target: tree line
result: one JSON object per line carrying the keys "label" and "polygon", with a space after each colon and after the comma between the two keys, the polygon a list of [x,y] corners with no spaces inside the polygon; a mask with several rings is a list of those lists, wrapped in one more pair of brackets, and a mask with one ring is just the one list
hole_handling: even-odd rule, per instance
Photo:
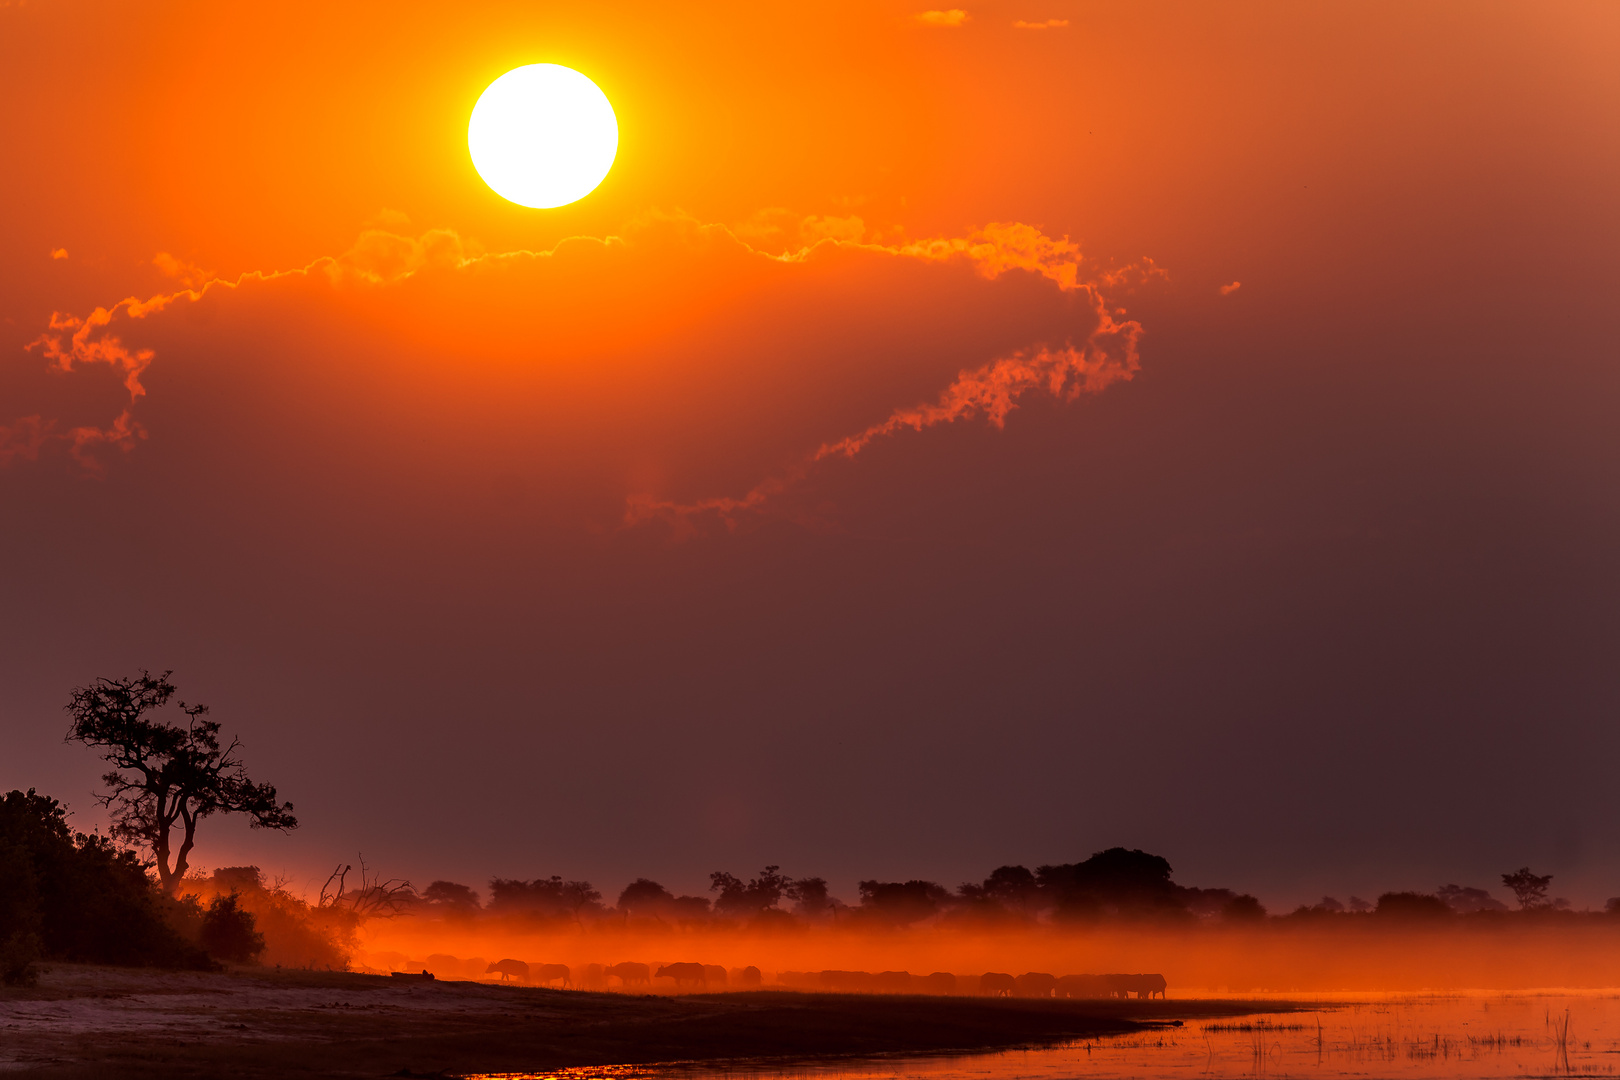
{"label": "tree line", "polygon": [[[103,963],[198,967],[255,960],[266,953],[265,928],[274,928],[280,956],[299,965],[343,966],[358,921],[371,916],[512,917],[539,920],[639,920],[667,926],[735,922],[843,922],[891,927],[938,921],[1064,923],[1114,918],[1254,924],[1269,918],[1258,898],[1229,889],[1178,885],[1166,858],[1135,849],[1112,847],[1075,863],[999,867],[982,880],[949,889],[933,880],[862,880],[854,905],[833,897],[823,877],[790,877],[771,864],[749,879],[715,870],[706,895],[677,895],[657,881],[639,877],[620,891],[612,907],[590,882],[557,877],[491,879],[484,897],[467,885],[439,879],[418,892],[406,881],[378,879],[362,864],[359,880],[350,885],[351,866],[339,865],[313,905],[263,878],[256,867],[225,868],[202,880],[188,873],[200,823],[216,814],[244,815],[253,827],[285,831],[298,827],[292,804],[281,800],[275,786],[248,777],[238,740],[224,741],[206,706],[181,702],[170,674],[95,680],[70,695],[68,740],[96,750],[110,766],[99,801],[110,811],[110,836],[71,829],[62,804],[31,789],[0,798],[0,982],[28,982],[40,957]],[[1508,907],[1484,889],[1445,884],[1433,893],[1387,892],[1374,903],[1328,897],[1278,918],[1301,920],[1372,916],[1413,920],[1504,915]],[[1501,876],[1522,912],[1554,911],[1569,905],[1547,896],[1552,878],[1524,867]],[[170,724],[158,716],[173,700],[182,721]],[[1608,913],[1620,915],[1620,898],[1609,900]]]}

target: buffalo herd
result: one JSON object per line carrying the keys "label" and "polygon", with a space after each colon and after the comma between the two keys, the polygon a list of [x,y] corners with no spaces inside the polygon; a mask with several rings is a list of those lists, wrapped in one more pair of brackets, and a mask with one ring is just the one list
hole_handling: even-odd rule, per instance
{"label": "buffalo herd", "polygon": [[[1028,972],[1015,977],[1008,973],[988,972],[973,980],[942,971],[918,976],[905,971],[866,972],[862,971],[826,970],[815,972],[779,972],[776,984],[789,989],[835,992],[948,995],[969,993],[997,997],[1051,998],[1164,998],[1167,982],[1161,974],[1076,974],[1057,976],[1042,972]],[[758,989],[765,985],[759,967],[729,968],[689,961],[655,965],[627,961],[611,965],[591,964],[573,968],[560,964],[544,964],[505,959],[489,964],[484,974],[499,974],[502,980],[592,990],[621,989],[652,989],[654,979],[672,979],[676,990]]]}

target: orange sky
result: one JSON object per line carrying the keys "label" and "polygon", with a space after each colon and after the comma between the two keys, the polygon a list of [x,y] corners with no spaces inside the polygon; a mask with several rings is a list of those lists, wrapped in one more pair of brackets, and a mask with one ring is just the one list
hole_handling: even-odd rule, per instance
{"label": "orange sky", "polygon": [[[711,869],[792,861],[795,874],[975,877],[1003,861],[1070,861],[1117,842],[1163,852],[1184,880],[1300,899],[1547,865],[1594,901],[1619,891],[1620,816],[1592,796],[1612,743],[1616,504],[1615,251],[1620,249],[1620,14],[1608,4],[985,4],[958,23],[907,5],[287,4],[259,8],[30,1],[0,5],[0,487],[6,623],[0,783],[51,789],[90,818],[94,763],[58,744],[58,704],[89,677],[171,665],[185,694],[211,702],[310,822],[290,840],[230,833],[231,857],[310,870],[359,845],[410,875],[665,876],[690,889]],[[621,122],[620,158],[598,192],[554,212],[509,205],[479,182],[464,149],[467,113],[489,80],[533,61],[576,66],[606,91]],[[401,781],[477,796],[477,809],[440,816],[389,795]],[[536,792],[555,792],[577,817],[533,821]]]}

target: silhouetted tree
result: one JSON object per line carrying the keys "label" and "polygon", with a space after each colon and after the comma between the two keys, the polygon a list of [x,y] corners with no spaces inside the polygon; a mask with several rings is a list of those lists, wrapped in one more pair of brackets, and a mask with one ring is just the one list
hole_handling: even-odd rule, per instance
{"label": "silhouetted tree", "polygon": [[577,919],[585,910],[601,910],[601,895],[588,881],[567,881],[555,875],[547,879],[524,880],[495,878],[491,880],[488,910],[498,913],[528,914],[545,918],[567,917]]}
{"label": "silhouetted tree", "polygon": [[1264,919],[1267,914],[1265,908],[1257,898],[1248,894],[1241,894],[1235,896],[1224,905],[1221,911],[1221,919],[1226,922],[1252,922]]}
{"label": "silhouetted tree", "polygon": [[858,882],[861,904],[860,913],[867,917],[898,924],[909,924],[935,915],[950,901],[951,895],[948,890],[934,882],[919,880],[900,882],[881,882],[874,879]]}
{"label": "silhouetted tree", "polygon": [[[146,715],[165,706],[177,690],[166,673],[155,678],[145,671],[139,678],[101,679],[74,691],[66,708],[73,720],[67,738],[99,750],[114,769],[102,777],[111,790],[99,800],[111,810],[113,838],[146,846],[153,855],[161,889],[173,896],[187,869],[198,822],[215,813],[246,814],[252,827],[288,830],[298,827],[291,803],[278,803],[274,785],[250,781],[238,756],[239,741],[220,747],[218,722],[206,720],[207,706],[178,704],[187,721],[184,727],[155,721]],[[182,833],[178,847],[173,847],[173,833],[177,825]]]}
{"label": "silhouetted tree", "polygon": [[200,941],[204,949],[216,959],[237,963],[249,963],[256,959],[266,948],[264,935],[258,932],[253,914],[241,908],[239,894],[233,892],[213,898],[201,921]]}
{"label": "silhouetted tree", "polygon": [[1447,884],[1438,888],[1435,894],[1453,910],[1460,913],[1470,913],[1480,911],[1507,911],[1507,906],[1490,895],[1486,890],[1474,887],[1463,887],[1453,884]]}
{"label": "silhouetted tree", "polygon": [[615,906],[626,915],[649,915],[656,916],[669,909],[675,899],[672,893],[658,882],[645,878],[638,878],[622,889]]}
{"label": "silhouetted tree", "polygon": [[1451,908],[1437,896],[1408,891],[1384,893],[1379,897],[1373,914],[1380,918],[1395,919],[1407,921],[1433,921],[1451,918],[1455,915]]}
{"label": "silhouetted tree", "polygon": [[436,880],[428,885],[421,895],[422,899],[435,906],[455,911],[469,912],[480,908],[480,901],[477,892],[465,885],[445,880]]}
{"label": "silhouetted tree", "polygon": [[795,903],[795,909],[799,914],[814,918],[822,915],[833,907],[829,894],[827,882],[818,876],[793,880],[785,889],[784,894]]}
{"label": "silhouetted tree", "polygon": [[1527,910],[1547,906],[1546,895],[1553,875],[1542,876],[1533,874],[1528,867],[1522,867],[1516,872],[1502,875],[1502,881],[1513,893],[1522,910]]}
{"label": "silhouetted tree", "polygon": [[737,916],[758,915],[775,908],[781,898],[794,882],[779,873],[780,866],[772,865],[764,868],[760,874],[746,883],[728,872],[712,872],[710,891],[719,893],[714,902],[716,913]]}
{"label": "silhouetted tree", "polygon": [[1140,915],[1186,911],[1186,901],[1182,889],[1171,880],[1172,868],[1166,859],[1140,850],[1116,847],[1094,854],[1082,863],[1039,866],[1035,873],[1042,891],[1053,898],[1059,914],[1073,916],[1111,912],[1127,915]]}
{"label": "silhouetted tree", "polygon": [[957,893],[965,901],[981,910],[1000,911],[1028,915],[1040,906],[1040,887],[1035,874],[1022,866],[1002,866],[993,871],[981,884],[964,883],[958,887]]}

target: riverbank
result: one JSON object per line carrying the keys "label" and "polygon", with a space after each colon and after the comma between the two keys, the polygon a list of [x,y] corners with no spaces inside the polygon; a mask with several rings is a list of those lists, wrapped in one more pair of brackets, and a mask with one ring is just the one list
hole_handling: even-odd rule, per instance
{"label": "riverbank", "polygon": [[247,970],[217,974],[150,971],[52,964],[35,988],[0,990],[0,1071],[50,1078],[207,1078],[366,1077],[544,1070],[575,1066],[748,1058],[807,1059],[834,1056],[983,1050],[1122,1034],[1172,1022],[1288,1010],[1289,1003],[1245,1001],[1075,1001],[815,994],[778,991],[661,997],[590,993],[460,982],[404,983],[384,977],[334,972]]}

